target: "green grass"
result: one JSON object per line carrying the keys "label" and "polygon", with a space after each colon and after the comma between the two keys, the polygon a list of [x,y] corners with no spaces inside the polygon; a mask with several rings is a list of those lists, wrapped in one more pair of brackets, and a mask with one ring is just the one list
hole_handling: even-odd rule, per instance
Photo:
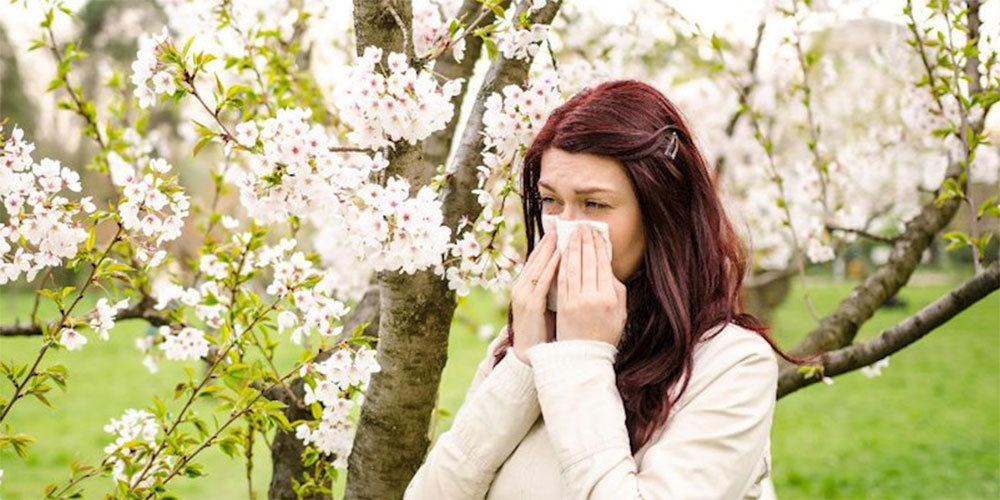
{"label": "green grass", "polygon": [[[834,385],[817,384],[785,397],[778,403],[772,434],[773,477],[779,498],[1000,498],[1000,353],[997,348],[1000,329],[1000,295],[994,294],[894,357],[878,378],[868,379],[856,372],[837,377]],[[141,322],[126,322],[116,327],[107,343],[92,337],[82,351],[51,353],[43,364],[61,362],[69,369],[69,392],[52,392],[54,411],[33,400],[21,401],[12,411],[10,422],[16,430],[36,437],[25,461],[8,452],[0,454],[0,466],[5,472],[0,488],[2,499],[38,498],[46,483],[64,481],[73,458],[92,464],[99,460],[110,437],[102,426],[126,408],[146,406],[155,393],[169,402],[172,384],[183,377],[183,364],[165,361],[155,376],[144,368],[132,340],[146,330]],[[439,405],[453,414],[459,406],[488,342],[475,337],[475,326],[485,322],[499,327],[505,316],[493,297],[480,291],[463,301],[454,327]],[[170,489],[182,498],[248,498],[245,465],[213,448],[199,456],[210,477],[195,479],[177,478]],[[951,288],[961,278],[952,275],[947,283],[908,287],[899,295],[909,302],[905,310],[880,311],[858,334],[861,341],[905,317]],[[787,348],[813,324],[801,298],[801,288],[794,288],[787,302],[776,312],[774,335]],[[850,290],[849,284],[810,278],[809,292],[820,313],[832,309]],[[25,363],[37,352],[38,338],[4,338],[0,340],[0,359]],[[252,478],[258,499],[266,495],[271,465],[265,444],[258,438]],[[4,294],[0,321],[5,324],[31,309],[29,296]],[[97,476],[85,482],[87,499],[111,490],[111,479]],[[294,364],[295,349],[282,350],[277,368],[286,369]],[[439,434],[450,426],[450,417],[441,417],[435,430]],[[205,415],[211,406],[206,402],[196,408]],[[9,396],[10,384],[1,390]]]}
{"label": "green grass", "polygon": [[[772,445],[774,482],[779,498],[964,498],[977,499],[1000,499],[1000,294],[995,293],[892,357],[880,377],[869,379],[856,371],[836,377],[834,385],[816,384],[780,399],[773,424]],[[907,317],[957,284],[954,275],[948,284],[906,287],[899,295],[909,303],[905,309],[882,310],[862,327],[856,340],[863,341]],[[789,347],[813,322],[803,304],[801,288],[796,287],[775,318],[775,336],[782,347]],[[824,284],[808,288],[820,314],[831,310],[850,292],[849,284]]]}

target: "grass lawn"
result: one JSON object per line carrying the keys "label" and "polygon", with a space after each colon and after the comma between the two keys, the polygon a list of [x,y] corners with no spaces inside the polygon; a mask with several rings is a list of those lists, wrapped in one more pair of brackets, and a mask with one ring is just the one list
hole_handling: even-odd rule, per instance
{"label": "grass lawn", "polygon": [[[772,435],[774,479],[779,498],[1000,498],[1000,295],[995,294],[896,356],[878,378],[868,379],[856,372],[837,377],[834,385],[817,384],[779,400]],[[164,361],[158,374],[148,373],[132,340],[145,332],[145,324],[133,321],[116,326],[108,343],[92,337],[82,351],[49,353],[43,365],[60,362],[69,368],[69,392],[54,391],[50,398],[57,408],[53,411],[34,400],[20,401],[9,418],[16,431],[36,437],[25,461],[8,452],[0,455],[0,466],[4,471],[0,499],[39,498],[46,483],[64,481],[74,458],[89,464],[97,463],[110,437],[102,428],[111,418],[120,416],[125,408],[145,406],[156,393],[175,411],[179,403],[170,401],[171,386],[183,377],[183,364]],[[440,406],[454,414],[488,343],[475,335],[475,326],[486,322],[499,327],[504,317],[491,296],[478,291],[461,304],[455,325],[441,392]],[[246,466],[213,448],[199,455],[209,477],[193,480],[177,478],[170,489],[182,498],[248,498]],[[864,340],[915,311],[953,286],[961,278],[955,275],[950,282],[909,287],[899,295],[909,303],[904,310],[882,311],[862,329],[858,340]],[[789,300],[776,314],[774,333],[783,346],[790,346],[813,323],[801,299],[801,288],[794,288]],[[810,279],[809,292],[819,312],[829,311],[850,291],[850,284]],[[0,338],[0,360],[30,362],[37,350],[37,338]],[[257,498],[264,498],[271,473],[266,444],[258,438],[252,475]],[[3,294],[0,321],[5,324],[31,310],[31,296]],[[85,482],[85,498],[98,497],[113,487],[110,478],[96,477]],[[296,351],[289,348],[280,353],[279,371],[293,367]],[[441,433],[450,425],[450,417],[439,419],[435,432]],[[195,408],[204,416],[212,406],[206,402]],[[10,397],[9,383],[1,391]]]}

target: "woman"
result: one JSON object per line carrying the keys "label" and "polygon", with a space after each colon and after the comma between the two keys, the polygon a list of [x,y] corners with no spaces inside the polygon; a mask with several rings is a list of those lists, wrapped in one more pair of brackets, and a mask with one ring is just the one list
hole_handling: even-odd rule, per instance
{"label": "woman", "polygon": [[[803,362],[783,354],[753,315],[740,312],[739,293],[747,265],[744,250],[724,212],[704,160],[677,108],[655,88],[635,80],[610,81],[576,95],[552,113],[526,153],[521,178],[529,257],[514,284],[507,325],[489,347],[450,429],[441,435],[406,489],[406,499],[515,498],[625,499],[758,498],[770,469],[770,431],[779,372],[774,350],[793,363]],[[613,253],[586,224],[574,231],[566,252],[557,251],[553,232],[542,227],[542,213],[568,220],[584,219],[608,223]],[[557,313],[546,309],[546,295],[552,280],[557,280]],[[545,235],[534,245],[536,228]]]}

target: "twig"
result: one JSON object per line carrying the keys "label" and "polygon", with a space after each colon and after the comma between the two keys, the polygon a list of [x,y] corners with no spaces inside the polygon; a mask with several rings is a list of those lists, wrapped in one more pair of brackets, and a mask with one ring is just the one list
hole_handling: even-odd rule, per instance
{"label": "twig", "polygon": [[[233,411],[228,419],[208,438],[193,452],[189,455],[184,456],[165,479],[160,484],[161,486],[166,484],[182,470],[185,465],[206,448],[230,425],[237,419],[251,411],[253,406],[259,399],[263,397],[266,391],[283,382],[290,377],[298,372],[300,367],[305,363],[301,362],[277,381],[271,384],[263,391],[258,391],[257,395],[247,403],[245,407],[239,411]],[[150,491],[144,499],[150,499],[155,493],[155,491]]]}
{"label": "twig", "polygon": [[150,457],[147,464],[134,484],[140,484],[148,473],[155,461],[166,445],[167,439],[180,424],[185,414],[200,392],[212,377],[215,370],[228,353],[237,343],[242,334],[250,330],[264,317],[274,309],[280,300],[274,300],[268,308],[259,314],[250,324],[246,326],[241,334],[233,336],[227,346],[218,356],[206,372],[202,380],[189,397],[172,423],[169,429],[166,430],[164,438],[158,447]]}
{"label": "twig", "polygon": [[873,234],[864,230],[840,227],[828,223],[825,226],[828,231],[838,231],[856,234],[863,237],[892,245],[896,239]]}
{"label": "twig", "polygon": [[[950,4],[946,2],[942,10],[948,32],[948,53],[951,60],[955,85],[954,96],[960,117],[960,124],[959,137],[961,141],[965,158],[963,164],[966,173],[964,191],[962,198],[969,206],[970,234],[973,241],[978,241],[978,220],[976,216],[976,207],[971,189],[972,151],[969,144],[970,140],[968,134],[972,128],[969,122],[968,114],[960,95],[961,90],[957,85],[961,81],[959,64],[956,55],[956,49],[953,39],[954,28],[948,16]],[[974,271],[978,273],[982,271],[982,264],[979,249],[976,244],[971,244],[971,248]],[[966,35],[971,39],[978,39],[978,33],[970,32]],[[975,1],[970,1],[969,8],[978,8],[979,4]],[[977,70],[973,69],[972,73],[978,84]]]}
{"label": "twig", "polygon": [[409,33],[400,16],[392,4],[390,0],[382,0],[382,4],[388,11],[394,19],[402,34],[403,38],[402,42],[403,46],[403,52],[409,59]]}

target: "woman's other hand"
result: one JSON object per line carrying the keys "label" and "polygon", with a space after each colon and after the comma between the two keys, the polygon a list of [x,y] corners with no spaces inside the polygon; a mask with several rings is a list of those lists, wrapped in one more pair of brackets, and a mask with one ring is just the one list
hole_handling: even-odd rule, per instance
{"label": "woman's other hand", "polygon": [[551,341],[555,336],[555,321],[554,314],[546,308],[546,297],[560,260],[560,253],[556,248],[556,236],[554,230],[546,233],[529,257],[512,287],[513,343],[514,352],[522,362],[531,365],[526,351],[534,345]]}

